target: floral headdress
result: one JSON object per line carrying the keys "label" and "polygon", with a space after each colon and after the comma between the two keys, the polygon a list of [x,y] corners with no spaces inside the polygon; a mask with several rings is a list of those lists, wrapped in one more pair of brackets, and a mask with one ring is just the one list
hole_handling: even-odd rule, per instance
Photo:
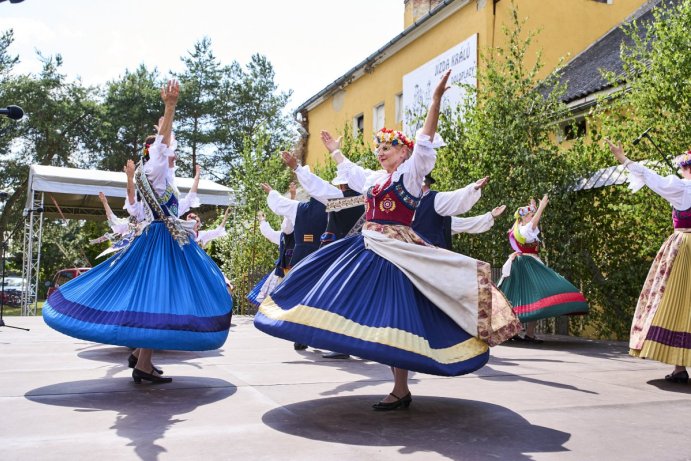
{"label": "floral headdress", "polygon": [[145,143],[144,146],[142,156],[142,163],[145,163],[149,161],[150,157],[149,153],[149,149],[152,143]]}
{"label": "floral headdress", "polygon": [[675,162],[679,168],[685,167],[687,166],[691,166],[691,150],[690,150],[685,153],[676,157]]}
{"label": "floral headdress", "polygon": [[523,207],[519,207],[514,214],[514,218],[517,220],[529,214],[530,213],[534,213],[538,210],[537,209],[533,204]]}
{"label": "floral headdress", "polygon": [[397,146],[399,143],[404,145],[412,150],[414,146],[414,142],[409,139],[400,131],[383,128],[378,131],[374,137],[374,141],[377,147],[383,143],[389,143],[393,146]]}

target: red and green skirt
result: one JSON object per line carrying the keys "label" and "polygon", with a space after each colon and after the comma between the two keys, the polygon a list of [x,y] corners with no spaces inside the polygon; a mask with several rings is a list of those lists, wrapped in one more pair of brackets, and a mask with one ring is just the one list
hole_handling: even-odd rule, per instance
{"label": "red and green skirt", "polygon": [[512,304],[515,313],[522,322],[536,321],[541,319],[566,315],[578,315],[587,314],[589,309],[587,301],[581,292],[565,278],[548,267],[536,257],[525,255],[517,255],[511,266],[510,276],[501,280],[498,286]]}

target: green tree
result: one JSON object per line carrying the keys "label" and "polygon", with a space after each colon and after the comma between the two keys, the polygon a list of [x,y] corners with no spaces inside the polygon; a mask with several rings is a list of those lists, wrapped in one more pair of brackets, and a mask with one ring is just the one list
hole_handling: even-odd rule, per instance
{"label": "green tree", "polygon": [[194,49],[181,59],[185,66],[185,70],[181,73],[175,75],[181,83],[181,96],[176,112],[176,136],[180,142],[179,155],[183,165],[190,165],[185,169],[190,175],[197,163],[204,163],[209,166],[208,162],[200,162],[199,158],[203,153],[213,149],[214,145],[218,140],[218,127],[216,122],[219,117],[218,100],[220,96],[220,89],[224,77],[222,65],[214,55],[211,49],[211,42],[209,38],[205,38],[194,44]]}
{"label": "green tree", "polygon": [[133,158],[136,162],[141,157],[144,139],[155,132],[154,126],[164,111],[160,96],[160,88],[163,84],[156,69],[150,70],[142,63],[135,71],[126,70],[122,77],[107,83],[103,92],[102,106],[99,128],[97,133],[98,149],[93,151],[91,163],[101,169],[113,171],[121,171],[127,160]]}

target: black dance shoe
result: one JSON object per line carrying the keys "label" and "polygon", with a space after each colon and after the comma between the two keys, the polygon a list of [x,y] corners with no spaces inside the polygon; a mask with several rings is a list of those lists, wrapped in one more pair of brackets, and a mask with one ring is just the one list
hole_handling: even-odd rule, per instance
{"label": "black dance shoe", "polygon": [[150,381],[151,383],[156,384],[168,383],[172,382],[172,378],[168,377],[163,377],[153,374],[154,370],[152,369],[151,373],[146,373],[136,368],[132,371],[132,377],[135,383],[141,383],[142,380]]}
{"label": "black dance shoe", "polygon": [[535,337],[527,336],[529,335],[524,335],[524,336],[522,339],[523,343],[524,342],[535,344],[540,344],[544,343],[544,341]]}
{"label": "black dance shoe", "polygon": [[687,384],[689,380],[689,376],[688,372],[686,370],[670,374],[665,376],[665,380],[669,382],[685,384]]}
{"label": "black dance shoe", "polygon": [[333,359],[349,359],[350,355],[344,353],[334,352],[330,352],[322,354],[322,358]]}
{"label": "black dance shoe", "polygon": [[410,391],[403,397],[399,397],[392,393],[389,394],[398,400],[386,403],[381,401],[376,403],[372,405],[372,408],[377,411],[386,411],[395,410],[399,408],[407,409],[410,405],[412,401],[412,397]]}
{"label": "black dance shoe", "polygon": [[308,346],[308,345],[295,342],[294,345],[294,350],[303,350],[307,348]]}
{"label": "black dance shoe", "polygon": [[[135,368],[136,365],[138,361],[138,358],[132,354],[128,357],[128,364],[129,368]],[[163,370],[160,369],[154,366],[153,365],[153,369],[156,373],[161,374],[163,374]]]}

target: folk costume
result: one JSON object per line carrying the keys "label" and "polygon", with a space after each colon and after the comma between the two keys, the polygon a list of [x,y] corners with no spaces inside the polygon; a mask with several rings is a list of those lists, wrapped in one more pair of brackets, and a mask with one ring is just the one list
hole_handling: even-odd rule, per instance
{"label": "folk costume", "polygon": [[169,178],[168,157],[174,156],[174,144],[169,148],[162,143],[160,134],[148,149],[149,160],[137,168],[135,175],[137,189],[144,202],[143,209],[149,223],[128,247],[83,275],[61,286],[46,302],[43,309],[43,316],[47,324],[58,331],[80,339],[135,348],[182,350],[207,350],[219,348],[227,338],[232,308],[232,301],[226,289],[223,275],[218,267],[193,239],[185,222],[178,219],[180,204],[174,187]]}
{"label": "folk costume", "polygon": [[291,267],[291,262],[294,245],[293,224],[289,219],[284,217],[281,226],[281,230],[274,230],[266,220],[262,219],[259,227],[262,234],[271,242],[279,246],[279,255],[272,270],[259,280],[246,297],[249,302],[255,306],[259,306],[269,293],[279,284]]}
{"label": "folk costume", "polygon": [[488,360],[488,345],[497,344],[513,336],[520,327],[505,298],[491,283],[489,264],[427,245],[410,227],[415,209],[418,205],[423,177],[432,170],[436,159],[435,147],[442,145],[441,139],[419,134],[411,157],[391,173],[365,170],[346,159],[338,165],[338,174],[347,178],[350,188],[366,195],[366,222],[361,233],[330,243],[295,266],[283,282],[261,305],[254,324],[267,334],[329,350],[333,350],[409,370],[448,376],[465,374],[482,367]]}
{"label": "folk costume", "polygon": [[545,265],[539,257],[540,241],[538,237],[540,230],[531,223],[521,224],[520,218],[537,210],[531,205],[517,209],[515,215],[516,221],[514,225],[508,232],[508,237],[511,247],[515,251],[509,257],[502,269],[502,278],[498,285],[512,304],[514,311],[522,322],[529,322],[556,316],[585,314],[589,311],[587,301],[579,290],[562,276]]}
{"label": "folk costume", "polygon": [[[674,365],[687,367],[691,366],[691,180],[671,176],[663,177],[639,163],[627,161],[626,166],[629,171],[630,188],[635,192],[646,186],[669,202],[672,207],[672,219],[674,232],[663,244],[656,256],[650,269],[638,301],[631,328],[630,343],[630,355],[647,358]],[[691,150],[684,155],[677,157],[676,161],[679,166],[691,165]]]}
{"label": "folk costume", "polygon": [[474,183],[456,191],[443,192],[429,190],[424,193],[416,210],[412,225],[412,229],[427,242],[438,247],[451,250],[451,236],[461,232],[476,233],[487,231],[493,224],[493,217],[489,223],[486,216],[467,218],[460,218],[453,216],[469,211],[481,196],[481,190],[475,188]]}

